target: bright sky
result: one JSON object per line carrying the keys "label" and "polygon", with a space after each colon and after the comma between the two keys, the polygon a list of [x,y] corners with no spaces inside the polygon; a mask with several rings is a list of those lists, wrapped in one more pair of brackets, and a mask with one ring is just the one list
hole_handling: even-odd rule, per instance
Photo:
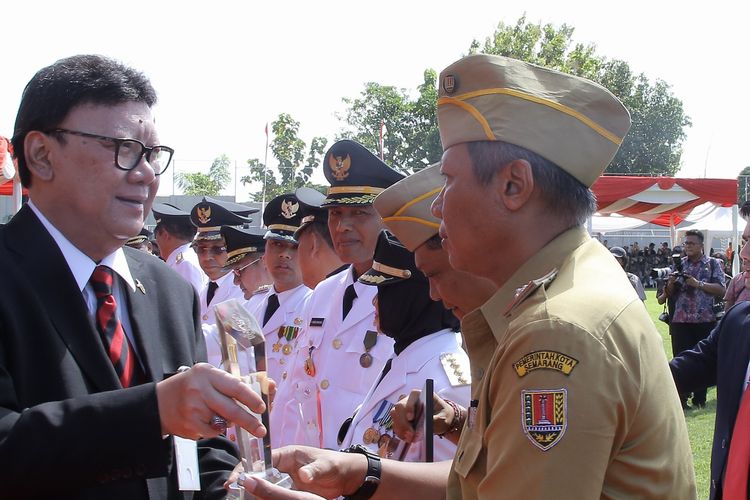
{"label": "bright sky", "polygon": [[[65,1],[5,2],[1,11],[4,69],[0,71],[0,134],[10,137],[22,89],[36,71],[60,58],[79,53],[97,53],[115,57],[147,73],[159,94],[157,121],[162,143],[176,148],[176,171],[207,171],[212,159],[225,152],[236,164],[239,176],[247,174],[246,159],[264,157],[266,124],[285,111],[301,123],[301,137],[307,142],[318,134],[332,139],[342,126],[333,114],[344,111],[341,97],[357,97],[368,81],[416,90],[427,67],[439,71],[466,53],[473,38],[484,40],[501,20],[513,24],[526,11],[528,21],[575,26],[574,41],[596,44],[598,54],[627,61],[633,70],[668,82],[693,122],[684,146],[680,176],[731,178],[749,163],[750,112],[747,26],[750,10],[749,2],[688,3],[674,0],[621,2],[538,0],[520,2],[419,0],[257,2],[220,0],[212,2],[137,0],[125,2],[69,0]],[[159,195],[171,195],[173,167],[163,178]],[[237,199],[247,199],[247,190],[238,185]],[[225,194],[235,194],[233,184]],[[269,165],[275,164],[269,152]]]}

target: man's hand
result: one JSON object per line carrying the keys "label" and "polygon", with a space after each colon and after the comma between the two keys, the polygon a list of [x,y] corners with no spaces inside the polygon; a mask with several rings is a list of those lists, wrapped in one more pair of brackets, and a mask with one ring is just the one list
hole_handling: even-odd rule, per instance
{"label": "man's hand", "polygon": [[303,490],[314,494],[296,492],[283,489],[261,479],[250,477],[244,483],[245,489],[260,499],[305,499],[320,498],[314,495],[319,495],[325,498],[333,498],[356,492],[363,483],[367,469],[367,459],[364,455],[300,446],[288,446],[273,451],[273,462],[277,469],[290,475],[297,490]]}
{"label": "man's hand", "polygon": [[[403,441],[411,443],[415,437],[414,425],[421,391],[416,389],[411,391],[407,397],[400,400],[391,410],[391,417],[393,424],[394,433]],[[438,435],[446,433],[452,426],[456,417],[455,413],[452,407],[436,394],[433,394],[433,408],[432,413],[434,433]]]}
{"label": "man's hand", "polygon": [[197,439],[217,436],[221,432],[211,427],[210,420],[216,415],[239,425],[255,436],[262,437],[267,433],[263,424],[237,403],[242,403],[254,412],[261,413],[266,409],[261,397],[246,384],[229,374],[206,363],[199,363],[189,369],[156,384],[156,390],[162,430],[162,434],[171,434],[190,439]]}
{"label": "man's hand", "polygon": [[700,284],[700,282],[694,277],[690,275],[686,275],[685,280],[685,284],[688,286],[695,288],[699,288]]}

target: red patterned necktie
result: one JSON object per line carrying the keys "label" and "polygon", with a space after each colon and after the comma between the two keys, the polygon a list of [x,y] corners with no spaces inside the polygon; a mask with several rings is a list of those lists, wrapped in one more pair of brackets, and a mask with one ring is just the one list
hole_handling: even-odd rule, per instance
{"label": "red patterned necktie", "polygon": [[128,387],[134,383],[136,371],[135,360],[132,350],[121,324],[116,314],[117,304],[112,294],[113,278],[113,271],[105,266],[96,266],[90,280],[97,300],[96,319],[96,327],[102,339],[105,348],[121,383],[124,388]]}
{"label": "red patterned necktie", "polygon": [[747,499],[748,476],[750,468],[750,390],[745,390],[735,423],[730,445],[726,472],[724,482],[722,498],[726,500]]}

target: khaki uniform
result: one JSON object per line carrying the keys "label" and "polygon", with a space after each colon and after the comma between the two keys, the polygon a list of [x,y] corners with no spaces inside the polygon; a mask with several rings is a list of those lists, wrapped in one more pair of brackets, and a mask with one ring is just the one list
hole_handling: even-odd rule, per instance
{"label": "khaki uniform", "polygon": [[[609,252],[579,227],[563,233],[530,259],[485,305],[465,317],[462,324],[474,373],[472,397],[479,401],[467,420],[449,479],[447,498],[521,499],[663,498],[686,499],[696,498],[694,471],[685,422],[663,350],[662,342],[640,300]],[[480,374],[487,352],[494,352],[485,373]],[[547,275],[536,283],[524,284]]]}

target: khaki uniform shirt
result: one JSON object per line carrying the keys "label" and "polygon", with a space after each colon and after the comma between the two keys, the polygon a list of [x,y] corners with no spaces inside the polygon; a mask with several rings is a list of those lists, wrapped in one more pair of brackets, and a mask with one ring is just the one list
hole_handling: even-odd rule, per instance
{"label": "khaki uniform shirt", "polygon": [[694,470],[685,422],[660,338],[645,309],[621,269],[605,249],[578,227],[563,233],[525,263],[485,305],[465,317],[462,323],[472,365],[489,351],[495,351],[482,377],[474,377],[472,392],[479,404],[471,411],[461,437],[448,484],[447,498],[520,499],[671,498],[690,499],[696,497]]}

